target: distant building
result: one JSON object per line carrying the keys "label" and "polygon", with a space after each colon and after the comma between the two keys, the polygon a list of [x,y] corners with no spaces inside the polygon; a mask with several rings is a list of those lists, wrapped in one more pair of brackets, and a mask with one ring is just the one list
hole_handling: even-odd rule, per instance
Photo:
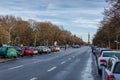
{"label": "distant building", "polygon": [[90,33],[88,33],[88,44],[90,44]]}

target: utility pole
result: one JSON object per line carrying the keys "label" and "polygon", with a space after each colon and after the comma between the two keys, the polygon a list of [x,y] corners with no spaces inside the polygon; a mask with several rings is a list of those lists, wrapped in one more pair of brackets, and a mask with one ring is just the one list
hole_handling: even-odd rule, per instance
{"label": "utility pole", "polygon": [[118,33],[116,36],[116,47],[118,51]]}

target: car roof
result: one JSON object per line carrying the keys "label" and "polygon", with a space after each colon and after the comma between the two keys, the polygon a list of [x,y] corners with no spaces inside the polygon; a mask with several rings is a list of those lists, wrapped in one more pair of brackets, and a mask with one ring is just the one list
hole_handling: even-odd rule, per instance
{"label": "car roof", "polygon": [[104,51],[101,53],[106,52],[111,52],[120,53],[119,51]]}
{"label": "car roof", "polygon": [[119,51],[102,51],[101,55],[102,55],[107,52],[119,53],[120,53]]}
{"label": "car roof", "polygon": [[2,46],[4,47],[11,48],[15,48],[12,46]]}
{"label": "car roof", "polygon": [[109,48],[98,48],[101,50],[107,50]]}
{"label": "car roof", "polygon": [[100,51],[112,51],[112,49],[102,48],[104,49],[100,49]]}

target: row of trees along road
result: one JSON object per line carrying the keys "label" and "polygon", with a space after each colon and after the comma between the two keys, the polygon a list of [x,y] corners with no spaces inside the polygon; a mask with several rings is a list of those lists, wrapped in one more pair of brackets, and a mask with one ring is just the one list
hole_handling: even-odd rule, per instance
{"label": "row of trees along road", "polygon": [[93,44],[104,47],[108,47],[116,49],[115,48],[119,49],[118,48],[118,47],[120,40],[120,0],[107,0],[105,1],[109,4],[109,8],[107,8],[105,9],[103,14],[104,16],[103,20],[102,20],[99,28],[93,40]]}
{"label": "row of trees along road", "polygon": [[5,44],[17,45],[20,44],[33,46],[46,45],[54,45],[55,40],[56,41],[58,45],[63,45],[68,44],[72,45],[73,44],[79,44],[79,45],[83,44],[82,38],[81,40],[79,37],[75,36],[70,32],[66,30],[64,30],[62,26],[58,26],[53,24],[49,22],[38,22],[34,20],[30,20],[26,21],[19,17],[11,16],[5,15],[7,16],[0,16],[0,45]]}

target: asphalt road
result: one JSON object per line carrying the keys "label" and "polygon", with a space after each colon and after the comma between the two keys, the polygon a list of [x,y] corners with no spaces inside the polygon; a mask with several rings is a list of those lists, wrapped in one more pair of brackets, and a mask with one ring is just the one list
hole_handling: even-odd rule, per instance
{"label": "asphalt road", "polygon": [[77,48],[70,48],[66,50],[64,50],[64,49],[59,52],[48,54],[40,55],[36,55],[32,57],[28,56],[27,57],[19,58],[15,60],[8,61],[3,63],[0,63],[0,80],[101,80],[100,77],[97,72],[97,69],[94,55],[92,55],[90,47],[84,46],[85,47]]}

